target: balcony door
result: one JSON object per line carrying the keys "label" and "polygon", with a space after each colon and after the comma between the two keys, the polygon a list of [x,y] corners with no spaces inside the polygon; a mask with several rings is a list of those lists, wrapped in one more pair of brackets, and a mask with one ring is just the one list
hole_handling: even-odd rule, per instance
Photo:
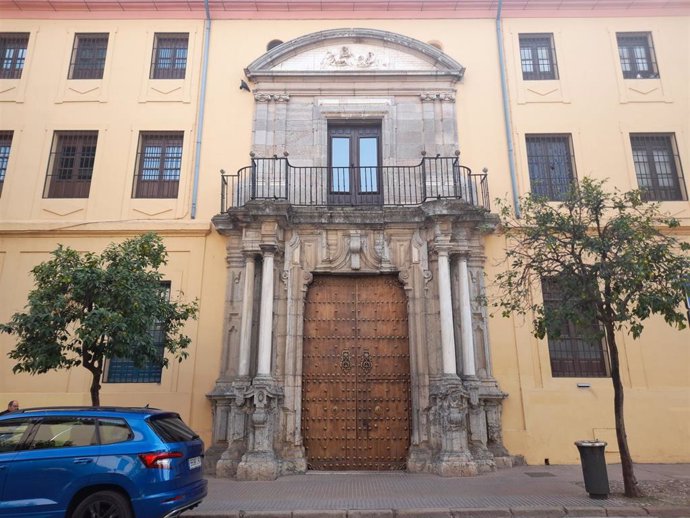
{"label": "balcony door", "polygon": [[380,141],[381,133],[381,127],[380,122],[372,123],[347,124],[333,123],[329,124],[328,134],[329,172],[329,195],[328,200],[330,205],[380,205],[383,201],[383,196],[381,188],[381,145]]}

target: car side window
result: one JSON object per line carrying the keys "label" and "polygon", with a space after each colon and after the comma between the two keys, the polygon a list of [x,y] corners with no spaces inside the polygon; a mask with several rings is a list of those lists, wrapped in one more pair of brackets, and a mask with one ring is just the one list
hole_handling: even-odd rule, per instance
{"label": "car side window", "polygon": [[124,419],[110,418],[99,418],[98,422],[99,426],[99,431],[101,444],[111,444],[128,441],[128,440],[132,439],[133,435],[129,427]]}
{"label": "car side window", "polygon": [[73,447],[94,445],[98,444],[94,419],[82,419],[71,417],[51,417],[41,421],[29,444],[29,449],[43,449]]}
{"label": "car side window", "polygon": [[10,452],[17,450],[32,423],[32,421],[28,419],[13,419],[0,422],[0,453]]}

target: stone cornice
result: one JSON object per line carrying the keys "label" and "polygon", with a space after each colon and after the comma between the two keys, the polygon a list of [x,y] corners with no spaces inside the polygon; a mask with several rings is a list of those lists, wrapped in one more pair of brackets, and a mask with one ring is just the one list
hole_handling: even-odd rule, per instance
{"label": "stone cornice", "polygon": [[[413,18],[417,19],[450,18],[492,18],[496,16],[497,2],[493,0],[387,0],[383,2],[363,0],[208,0],[211,18],[226,19],[334,19],[347,18],[354,19]],[[203,0],[0,0],[0,13],[19,18],[173,18],[201,19],[205,17],[205,5]],[[544,0],[503,0],[502,17],[574,17],[677,16],[690,14],[690,0],[580,0],[576,2]]]}

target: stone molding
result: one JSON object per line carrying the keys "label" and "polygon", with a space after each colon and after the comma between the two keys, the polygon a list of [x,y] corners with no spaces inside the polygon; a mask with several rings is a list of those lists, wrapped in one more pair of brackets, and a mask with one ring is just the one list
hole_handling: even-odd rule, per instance
{"label": "stone molding", "polygon": [[422,102],[432,102],[437,101],[454,103],[456,99],[454,93],[450,92],[423,92],[419,95]]}
{"label": "stone molding", "polygon": [[273,93],[255,92],[254,97],[256,102],[268,102],[272,101],[278,103],[284,103],[288,102],[290,98],[290,94],[280,93]]}

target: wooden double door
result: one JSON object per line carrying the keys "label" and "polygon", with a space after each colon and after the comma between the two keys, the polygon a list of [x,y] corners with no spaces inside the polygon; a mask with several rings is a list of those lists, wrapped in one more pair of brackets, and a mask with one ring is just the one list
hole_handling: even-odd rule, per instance
{"label": "wooden double door", "polygon": [[405,470],[410,440],[410,373],[407,304],[406,296],[395,276],[376,276],[316,276],[307,293],[304,325],[302,391],[302,431],[309,469],[322,470]]}

